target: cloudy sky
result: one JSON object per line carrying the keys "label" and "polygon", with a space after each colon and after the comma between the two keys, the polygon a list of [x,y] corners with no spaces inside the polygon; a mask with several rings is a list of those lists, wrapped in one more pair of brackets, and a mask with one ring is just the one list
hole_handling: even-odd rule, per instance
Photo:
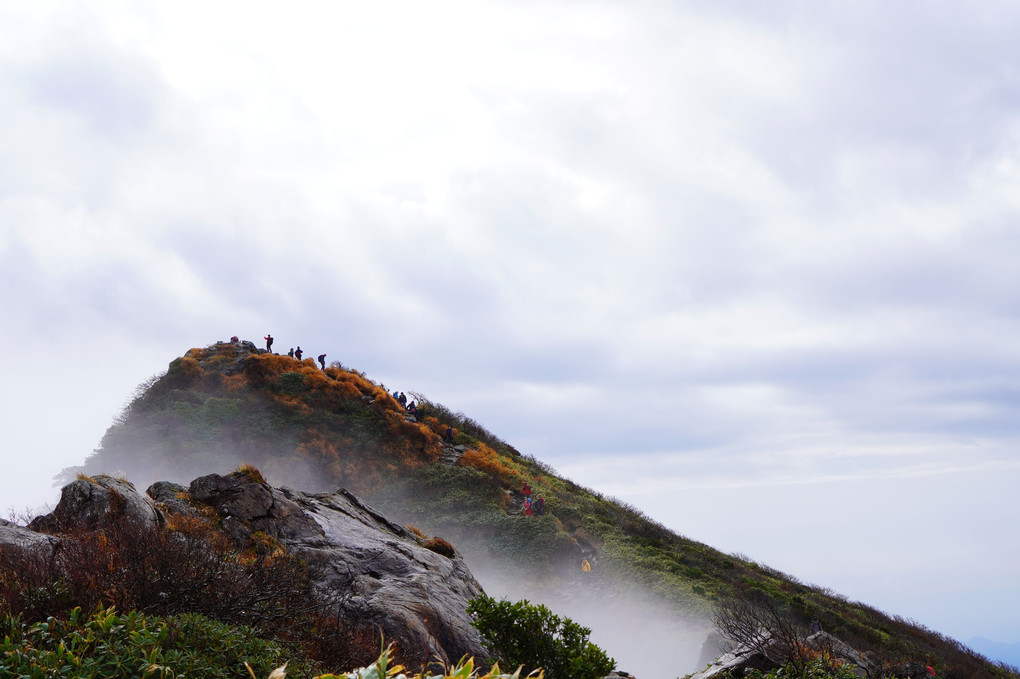
{"label": "cloudy sky", "polygon": [[55,500],[51,476],[86,457],[138,385],[185,351],[235,334],[338,359],[397,389],[419,391],[467,415],[575,480],[626,501],[682,534],[754,559],[956,637],[1020,641],[1020,545],[1017,541],[1020,419],[1020,73],[1019,8],[1015,3],[873,2],[536,2],[148,3],[6,3],[0,7],[0,295],[5,360],[0,391],[0,506],[21,510]]}

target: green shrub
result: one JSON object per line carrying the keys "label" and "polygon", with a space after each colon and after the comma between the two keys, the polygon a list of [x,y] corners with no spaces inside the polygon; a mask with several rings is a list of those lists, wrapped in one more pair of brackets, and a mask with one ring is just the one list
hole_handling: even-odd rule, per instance
{"label": "green shrub", "polygon": [[99,609],[89,617],[76,607],[65,620],[52,617],[32,625],[12,616],[0,617],[0,678],[48,679],[59,676],[70,676],[85,679],[111,679],[145,677],[187,677],[191,679],[235,679],[244,675],[246,661],[263,676],[282,662],[285,652],[281,646],[258,638],[253,630],[215,622],[201,616],[189,614],[164,618],[149,616],[136,612],[120,614],[111,609]]}
{"label": "green shrub", "polygon": [[543,605],[532,605],[527,600],[514,603],[506,600],[499,601],[483,595],[470,601],[468,611],[475,618],[472,623],[480,632],[495,654],[507,668],[523,666],[525,671],[543,668],[548,679],[596,679],[604,676],[615,668],[615,661],[588,639],[591,630],[570,620],[556,615]]}

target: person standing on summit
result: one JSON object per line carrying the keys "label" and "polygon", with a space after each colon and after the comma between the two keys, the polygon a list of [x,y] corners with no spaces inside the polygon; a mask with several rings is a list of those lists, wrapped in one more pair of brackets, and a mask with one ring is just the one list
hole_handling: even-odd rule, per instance
{"label": "person standing on summit", "polygon": [[321,368],[324,372],[326,366],[325,365],[325,360],[326,354],[324,353],[318,356],[318,361],[320,362]]}
{"label": "person standing on summit", "polygon": [[299,361],[302,360],[302,356],[303,352],[299,345],[298,345],[295,351],[295,356]]}
{"label": "person standing on summit", "polygon": [[266,351],[271,353],[271,349],[273,342],[273,338],[270,334],[266,334],[268,335],[264,338],[266,342]]}

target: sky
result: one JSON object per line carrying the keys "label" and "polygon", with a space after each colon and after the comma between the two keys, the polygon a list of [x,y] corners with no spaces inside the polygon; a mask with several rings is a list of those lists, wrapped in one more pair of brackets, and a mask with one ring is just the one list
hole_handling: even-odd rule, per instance
{"label": "sky", "polygon": [[577,482],[629,503],[686,537],[741,555],[957,638],[1020,642],[1020,546],[1017,541],[1020,419],[1020,190],[1020,5],[994,0],[976,6],[942,2],[494,1],[382,2],[37,2],[0,4],[0,325],[7,352],[0,384],[0,506],[17,513],[56,501],[53,475],[85,459],[140,384],[187,350],[235,335],[340,361],[395,389],[418,392],[457,410]]}

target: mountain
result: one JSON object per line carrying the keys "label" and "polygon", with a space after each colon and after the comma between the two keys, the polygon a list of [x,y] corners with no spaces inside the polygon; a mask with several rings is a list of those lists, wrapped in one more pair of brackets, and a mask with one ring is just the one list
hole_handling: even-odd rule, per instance
{"label": "mountain", "polygon": [[967,642],[968,646],[978,652],[990,658],[1015,666],[1020,666],[1020,642],[1016,643],[1008,643],[992,641],[982,637],[974,637]]}
{"label": "mountain", "polygon": [[[146,381],[83,466],[66,470],[67,480],[77,474],[120,473],[138,483],[166,480],[184,483],[195,477],[252,465],[272,484],[311,493],[333,492],[342,487],[362,497],[394,521],[453,542],[488,593],[542,602],[592,628],[592,639],[618,660],[618,665],[642,677],[675,676],[699,669],[716,654],[701,652],[719,602],[748,598],[769,600],[791,624],[806,627],[814,618],[840,640],[889,664],[923,660],[944,677],[1016,677],[953,640],[908,621],[797,580],[765,565],[724,553],[670,531],[633,508],[558,475],[550,466],[520,452],[473,420],[419,394],[410,394],[418,410],[412,415],[387,389],[357,370],[335,363],[322,370],[313,360],[270,354],[243,340],[193,349],[171,362],[166,373]],[[543,498],[545,513],[529,516],[522,510],[525,483],[533,499]]]}

